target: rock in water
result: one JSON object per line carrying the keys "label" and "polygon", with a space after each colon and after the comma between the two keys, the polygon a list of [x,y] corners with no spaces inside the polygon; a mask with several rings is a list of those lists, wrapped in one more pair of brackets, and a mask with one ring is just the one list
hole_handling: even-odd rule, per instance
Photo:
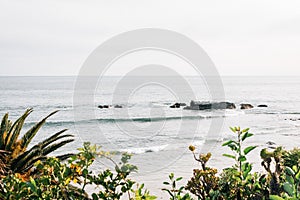
{"label": "rock in water", "polygon": [[218,109],[235,109],[236,107],[234,103],[226,102],[205,102],[191,101],[190,104],[191,105],[186,107],[183,109],[196,110],[201,110]]}
{"label": "rock in water", "polygon": [[242,110],[243,109],[249,109],[253,108],[253,105],[249,104],[240,104]]}
{"label": "rock in water", "polygon": [[263,105],[259,105],[256,107],[268,107],[268,105],[262,104]]}
{"label": "rock in water", "polygon": [[172,105],[171,104],[170,108],[180,108],[182,106],[186,106],[186,104],[184,103],[176,103]]}
{"label": "rock in water", "polygon": [[107,105],[98,105],[98,108],[102,109],[105,108],[109,108],[111,106]]}

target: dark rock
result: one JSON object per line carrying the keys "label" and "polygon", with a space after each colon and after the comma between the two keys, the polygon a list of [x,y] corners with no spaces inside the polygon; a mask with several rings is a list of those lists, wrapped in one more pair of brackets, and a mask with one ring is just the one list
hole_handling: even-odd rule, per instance
{"label": "dark rock", "polygon": [[268,107],[268,105],[267,105],[261,104],[263,105],[259,105],[256,107]]}
{"label": "dark rock", "polygon": [[253,105],[249,104],[240,104],[242,110],[243,109],[249,109],[253,108]]}
{"label": "dark rock", "polygon": [[170,108],[180,108],[182,106],[186,106],[186,104],[184,103],[176,103],[172,105],[171,104]]}
{"label": "dark rock", "polygon": [[107,105],[98,105],[98,108],[102,109],[105,108],[109,108],[111,106]]}
{"label": "dark rock", "polygon": [[271,141],[269,141],[265,144],[270,145],[275,145],[277,144]]}
{"label": "dark rock", "polygon": [[234,103],[226,102],[203,102],[191,101],[190,104],[191,105],[186,107],[183,109],[196,110],[201,110],[218,109],[235,109],[236,107]]}

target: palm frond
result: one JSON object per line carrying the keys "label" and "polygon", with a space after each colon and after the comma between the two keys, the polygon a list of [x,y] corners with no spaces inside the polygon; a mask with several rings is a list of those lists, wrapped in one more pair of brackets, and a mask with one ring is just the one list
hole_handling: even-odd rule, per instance
{"label": "palm frond", "polygon": [[48,158],[45,156],[38,156],[33,158],[27,163],[26,164],[26,165],[22,167],[23,168],[19,171],[22,173],[25,173],[29,171],[34,165],[36,162],[40,160],[40,161],[44,161]]}
{"label": "palm frond", "polygon": [[68,130],[66,129],[63,130],[58,132],[52,136],[48,138],[41,142],[40,141],[40,146],[41,144],[42,148],[44,148],[50,144],[60,139],[67,137],[74,137],[74,136],[70,134],[60,135],[66,131]]}
{"label": "palm frond", "polygon": [[12,151],[12,147],[15,143],[19,136],[22,128],[23,128],[23,123],[24,125],[25,120],[28,116],[33,110],[31,109],[27,109],[23,115],[15,121],[15,122],[10,129],[7,137],[5,149],[11,151]]}
{"label": "palm frond", "polygon": [[74,139],[67,139],[69,140],[65,140],[58,143],[53,144],[44,149],[43,148],[42,155],[44,155],[44,156],[49,154],[50,153],[63,146],[69,143],[74,141]]}
{"label": "palm frond", "polygon": [[59,111],[55,111],[51,113],[35,125],[29,130],[25,133],[21,140],[21,148],[27,148],[27,147],[40,128],[42,127],[48,118],[58,112]]}
{"label": "palm frond", "polygon": [[61,161],[63,161],[77,154],[71,153],[67,153],[69,154],[65,154],[57,156],[55,157],[57,158]]}
{"label": "palm frond", "polygon": [[[8,117],[8,113],[4,115],[1,122],[0,131],[0,176],[5,176],[10,171],[20,173],[26,173],[31,170],[33,166],[36,161],[46,159],[48,154],[69,143],[74,141],[72,134],[64,134],[67,129],[58,132],[35,145],[28,150],[26,150],[32,140],[39,130],[45,123],[48,118],[56,113],[57,111],[51,113],[33,126],[33,127],[26,132],[20,140],[19,137],[26,119],[33,109],[29,109],[12,124]],[[74,155],[72,154],[66,154],[58,156],[58,159],[64,160]]]}
{"label": "palm frond", "polygon": [[27,151],[11,161],[11,170],[14,172],[22,172],[24,168],[30,161],[31,160],[37,157],[41,157],[42,155],[42,150],[38,148],[34,148],[29,151]]}
{"label": "palm frond", "polygon": [[6,174],[9,167],[9,166],[6,162],[6,157],[9,153],[10,155],[10,152],[2,150],[0,150],[0,177]]}
{"label": "palm frond", "polygon": [[3,149],[4,147],[4,141],[5,133],[9,130],[7,130],[9,122],[8,124],[8,113],[7,113],[3,116],[0,129],[0,149]]}

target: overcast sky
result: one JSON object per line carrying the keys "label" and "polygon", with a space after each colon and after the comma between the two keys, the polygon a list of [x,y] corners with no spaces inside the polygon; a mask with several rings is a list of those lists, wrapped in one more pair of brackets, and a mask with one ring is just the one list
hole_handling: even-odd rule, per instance
{"label": "overcast sky", "polygon": [[[26,0],[0,0],[0,75],[77,75],[81,66],[90,53],[104,41],[117,34],[139,28],[163,28],[179,32],[187,36],[202,46],[214,62],[221,75],[300,75],[300,0],[295,0],[284,1],[274,0],[267,1],[259,0],[244,1],[238,0],[181,1],[169,0],[118,0],[100,0],[94,1],[84,0],[80,1],[74,0]],[[136,59],[143,58],[136,55]]]}

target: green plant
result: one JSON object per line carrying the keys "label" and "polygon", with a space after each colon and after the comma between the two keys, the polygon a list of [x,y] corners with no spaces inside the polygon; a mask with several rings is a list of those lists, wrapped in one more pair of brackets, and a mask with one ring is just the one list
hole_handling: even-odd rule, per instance
{"label": "green plant", "polygon": [[295,198],[300,199],[300,187],[299,189],[300,183],[300,148],[296,148],[290,151],[284,151],[282,156],[285,175],[284,179],[286,180],[286,181],[283,186],[284,189],[287,194],[291,197]]}
{"label": "green plant", "polygon": [[162,190],[167,192],[170,196],[170,200],[190,200],[191,198],[189,194],[188,193],[184,194],[183,192],[184,188],[184,186],[177,188],[177,182],[181,181],[183,177],[175,178],[173,173],[172,172],[169,176],[169,181],[171,182],[163,182],[164,185],[168,185],[172,188],[168,189],[169,188],[163,188]]}
{"label": "green plant", "polygon": [[131,188],[131,192],[132,192],[134,196],[130,199],[133,200],[153,200],[157,199],[157,197],[149,194],[151,193],[147,190],[144,190],[144,184],[139,185],[141,186],[137,185],[137,189],[136,190],[132,189]]}
{"label": "green plant", "polygon": [[3,179],[2,183],[0,199],[50,199],[88,199],[87,194],[83,192],[78,188],[69,183],[74,179],[75,176],[70,167],[65,164],[61,163],[56,157],[50,157],[43,161],[44,162],[39,161],[35,164],[35,168],[39,173],[33,176],[30,176],[28,180],[25,180],[19,173],[10,174]]}
{"label": "green plant", "polygon": [[128,163],[128,161],[131,157],[131,155],[126,153],[123,153],[121,159],[121,160],[118,164],[111,159],[109,158],[115,165],[115,173],[114,173],[109,169],[107,169],[101,172],[96,176],[89,176],[89,180],[94,184],[102,186],[103,190],[101,190],[97,193],[93,193],[92,195],[93,199],[103,199],[107,200],[120,199],[124,194],[128,194],[130,200],[130,192],[135,182],[128,178],[129,174],[137,170],[137,167]]}
{"label": "green plant", "polygon": [[[277,147],[274,151],[270,152],[266,149],[262,149],[260,153],[260,155],[263,161],[262,160],[261,164],[265,169],[268,173],[269,185],[270,195],[280,195],[281,191],[282,191],[281,182],[280,178],[283,171],[282,163],[282,151],[283,153],[282,147]],[[273,171],[271,166],[273,164],[272,163],[276,163],[275,164]]]}
{"label": "green plant", "polygon": [[[155,197],[149,194],[149,191],[143,189],[144,185],[143,184],[135,191],[132,189],[135,183],[135,182],[128,177],[130,173],[137,170],[136,166],[129,164],[130,155],[125,153],[121,155],[121,160],[118,164],[111,158],[108,152],[99,151],[100,147],[88,143],[84,143],[83,148],[80,148],[78,153],[70,157],[67,162],[63,162],[59,159],[55,157],[49,157],[45,160],[36,162],[33,167],[36,172],[32,174],[28,179],[18,173],[10,173],[0,181],[0,199],[40,199],[38,200],[49,199],[84,199],[88,200],[93,199],[107,199],[105,200],[119,199],[127,194],[128,199],[155,199]],[[115,165],[115,171],[111,171],[110,169],[105,169],[96,175],[90,170],[90,166],[94,163],[96,157],[106,158],[112,161]],[[96,193],[88,194],[85,188],[88,186],[95,187]]]}
{"label": "green plant", "polygon": [[[268,166],[264,168],[271,174],[273,179],[276,178],[277,190],[276,194],[274,191],[271,199],[300,199],[300,187],[299,189],[300,182],[300,170],[299,166],[300,150],[298,148],[289,151],[283,150],[280,146],[273,151],[274,152],[269,152],[265,149],[262,150],[261,155],[264,159],[265,165]],[[269,163],[271,158],[275,160],[275,170],[273,173],[270,169]],[[265,161],[268,160],[268,162]],[[277,177],[273,178],[275,176]],[[272,184],[271,187],[272,190]]]}
{"label": "green plant", "polygon": [[220,179],[220,183],[219,187],[222,194],[225,199],[231,199],[233,198],[238,200],[241,199],[259,199],[268,196],[268,191],[267,189],[265,176],[261,176],[257,173],[252,174],[252,164],[248,162],[246,157],[250,152],[256,148],[256,146],[250,146],[243,148],[243,142],[254,134],[249,133],[249,128],[242,130],[238,127],[231,128],[232,132],[236,134],[237,138],[236,140],[230,140],[224,143],[222,146],[227,146],[235,154],[223,154],[223,156],[228,157],[235,160],[236,164],[229,168],[224,169]]}
{"label": "green plant", "polygon": [[[8,119],[8,113],[4,115],[1,123],[0,130],[0,149],[1,153],[0,160],[1,158],[0,166],[1,164],[0,176],[6,176],[9,170],[15,173],[20,173],[29,176],[32,168],[35,162],[39,160],[45,160],[47,155],[52,152],[70,142],[74,141],[73,135],[67,134],[63,134],[66,130],[66,129],[59,132],[55,134],[41,142],[35,145],[28,150],[27,149],[30,144],[32,140],[39,130],[45,123],[48,118],[58,111],[53,112],[36,124],[31,128],[20,138],[20,134],[26,119],[32,111],[32,109],[27,109],[24,114],[20,117],[13,123]],[[58,156],[58,158],[63,159],[69,158],[70,154],[64,154],[66,155]]]}
{"label": "green plant", "polygon": [[193,172],[193,176],[188,182],[186,187],[184,188],[186,189],[196,196],[201,200],[210,199],[216,199],[219,195],[218,188],[218,184],[219,178],[215,175],[217,175],[217,169],[208,167],[206,165],[209,160],[211,156],[211,153],[204,154],[200,154],[198,159],[195,154],[195,149],[197,149],[193,146],[188,147],[192,152],[195,160],[201,164],[201,169],[194,169]]}

